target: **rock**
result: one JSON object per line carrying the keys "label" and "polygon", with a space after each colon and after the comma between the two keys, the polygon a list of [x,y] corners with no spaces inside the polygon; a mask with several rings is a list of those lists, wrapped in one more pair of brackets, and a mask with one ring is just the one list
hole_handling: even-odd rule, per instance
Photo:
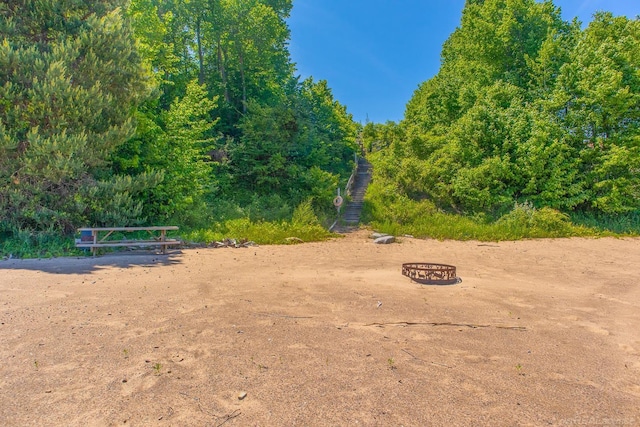
{"label": "rock", "polygon": [[395,238],[396,237],[387,235],[375,239],[374,242],[376,244],[390,244],[395,242]]}
{"label": "rock", "polygon": [[247,396],[247,392],[246,392],[243,391],[238,394],[238,398],[239,400],[243,400]]}
{"label": "rock", "polygon": [[371,238],[374,239],[379,239],[377,238],[388,236],[388,234],[381,233],[375,232],[371,234]]}

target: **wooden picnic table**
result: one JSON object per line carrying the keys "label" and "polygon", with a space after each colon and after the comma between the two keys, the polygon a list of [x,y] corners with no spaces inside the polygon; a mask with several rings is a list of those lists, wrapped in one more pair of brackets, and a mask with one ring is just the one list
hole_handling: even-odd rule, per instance
{"label": "wooden picnic table", "polygon": [[[167,239],[166,235],[167,231],[174,231],[180,228],[177,226],[150,226],[148,227],[89,227],[77,229],[81,235],[80,239],[76,241],[76,246],[80,248],[90,248],[95,257],[97,249],[102,247],[137,246],[141,247],[148,246],[161,246],[163,254],[166,254],[166,246],[182,244],[179,239]],[[137,232],[140,231],[145,231],[149,233],[149,239],[124,239],[114,240],[113,235],[117,232]]]}

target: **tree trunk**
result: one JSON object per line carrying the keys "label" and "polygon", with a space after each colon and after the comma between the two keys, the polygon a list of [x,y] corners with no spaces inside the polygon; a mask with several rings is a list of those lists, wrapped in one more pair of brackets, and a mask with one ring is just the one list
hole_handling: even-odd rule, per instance
{"label": "tree trunk", "polygon": [[228,87],[228,80],[225,66],[226,60],[226,53],[222,50],[220,38],[218,35],[217,44],[217,48],[218,66],[224,90],[224,98],[227,103],[230,103],[230,97]]}
{"label": "tree trunk", "polygon": [[239,50],[240,71],[241,75],[242,93],[242,108],[243,114],[246,114],[247,110],[247,102],[246,83],[245,78],[244,59],[243,52],[241,48]]}
{"label": "tree trunk", "polygon": [[199,84],[202,85],[204,84],[204,57],[202,45],[201,23],[201,19],[202,18],[198,17],[196,23],[196,35],[198,52],[199,66]]}

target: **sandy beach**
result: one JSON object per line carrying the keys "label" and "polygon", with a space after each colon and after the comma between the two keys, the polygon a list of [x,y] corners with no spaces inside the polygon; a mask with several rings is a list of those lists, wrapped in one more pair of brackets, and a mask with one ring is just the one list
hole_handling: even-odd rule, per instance
{"label": "sandy beach", "polygon": [[[134,251],[84,258],[0,261],[0,426],[479,426],[640,425],[640,239],[565,239],[491,243],[423,240],[406,237],[391,245],[375,245],[365,230],[325,242],[244,248],[177,249],[166,255]],[[434,262],[455,265],[462,283],[444,286],[416,284],[400,273],[405,262]]]}

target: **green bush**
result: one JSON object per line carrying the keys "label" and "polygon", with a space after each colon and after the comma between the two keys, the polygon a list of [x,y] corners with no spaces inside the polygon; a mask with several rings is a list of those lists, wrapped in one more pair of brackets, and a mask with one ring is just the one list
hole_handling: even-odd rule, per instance
{"label": "green bush", "polygon": [[291,220],[272,221],[254,220],[247,217],[231,219],[215,224],[212,228],[192,231],[184,235],[187,241],[209,243],[215,241],[220,241],[226,238],[232,238],[238,240],[252,241],[258,244],[289,244],[293,243],[325,240],[335,236],[320,225],[319,221],[312,208],[311,200],[307,200],[299,205],[295,210]]}
{"label": "green bush", "polygon": [[12,232],[3,232],[0,240],[0,259],[5,258],[47,258],[82,254],[81,250],[75,248],[75,243],[72,239],[63,237],[53,232],[48,233],[29,230],[15,230]]}
{"label": "green bush", "polygon": [[515,203],[513,210],[506,214],[496,221],[495,226],[499,231],[515,238],[548,237],[561,237],[578,236],[590,234],[595,234],[595,230],[590,232],[586,229],[575,225],[571,223],[568,216],[554,209],[546,207],[539,209],[534,208],[532,204],[528,202],[522,203]]}
{"label": "green bush", "polygon": [[[490,220],[487,214],[477,214],[473,216],[467,216],[452,214],[425,209],[423,214],[416,214],[418,208],[422,202],[412,202],[402,201],[406,212],[414,214],[407,215],[408,221],[402,222],[390,220],[384,217],[374,217],[371,223],[374,229],[387,233],[397,235],[409,234],[421,238],[492,241],[513,240],[528,238],[551,238],[577,236],[599,236],[603,235],[602,231],[596,228],[577,225],[571,222],[569,216],[553,209],[545,207],[540,209],[534,208],[532,204],[527,202],[515,204],[512,210],[494,221]],[[395,205],[385,206],[385,209],[400,210],[401,206]],[[374,207],[370,212],[377,212]]]}

